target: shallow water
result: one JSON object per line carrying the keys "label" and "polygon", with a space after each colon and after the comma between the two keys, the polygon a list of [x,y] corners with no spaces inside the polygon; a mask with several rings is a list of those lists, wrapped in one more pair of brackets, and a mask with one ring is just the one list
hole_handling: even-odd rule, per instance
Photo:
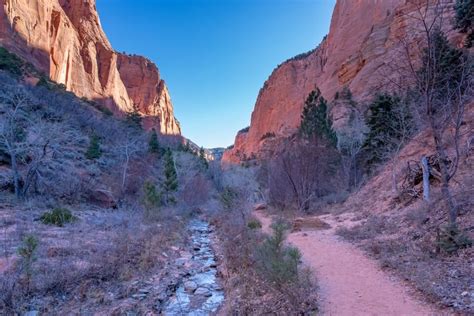
{"label": "shallow water", "polygon": [[[215,258],[215,254],[211,246],[211,237],[212,233],[207,222],[200,220],[192,220],[189,225],[189,229],[191,232],[192,247],[191,258],[181,258],[177,260],[178,264],[189,267],[189,271],[184,278],[174,294],[169,300],[164,309],[164,315],[208,315],[217,311],[224,299],[224,293],[217,276],[217,271]],[[185,288],[186,283],[195,284],[196,289]]]}

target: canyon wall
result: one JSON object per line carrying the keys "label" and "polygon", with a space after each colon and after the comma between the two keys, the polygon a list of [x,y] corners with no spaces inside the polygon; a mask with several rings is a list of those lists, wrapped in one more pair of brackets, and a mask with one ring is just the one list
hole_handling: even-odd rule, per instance
{"label": "canyon wall", "polygon": [[155,128],[165,135],[181,135],[180,126],[173,113],[173,106],[165,82],[161,79],[157,66],[147,59],[139,56],[132,56],[115,52],[102,29],[94,0],[1,0],[0,15],[0,44],[23,58],[48,75],[53,81],[65,85],[66,89],[73,92],[79,96],[100,102],[117,114],[137,110],[144,116],[148,128]]}
{"label": "canyon wall", "polygon": [[[315,50],[292,58],[278,66],[273,72],[260,90],[251,119],[251,124],[248,130],[237,135],[234,147],[224,153],[223,161],[237,163],[243,160],[261,157],[267,150],[269,140],[275,143],[275,139],[292,135],[300,125],[301,114],[305,100],[311,91],[318,87],[326,99],[332,100],[337,92],[348,86],[357,101],[366,101],[378,92],[385,89],[385,83],[400,79],[390,68],[393,61],[400,58],[400,38],[416,44],[418,34],[416,30],[419,26],[413,17],[417,14],[417,6],[413,1],[401,0],[337,0],[334,10],[328,35]],[[330,113],[334,121],[344,122],[350,111],[340,107],[332,107]],[[444,0],[443,6],[447,21],[452,20],[454,0]],[[450,32],[450,38],[456,37],[457,32]],[[271,139],[266,135],[272,135]]]}

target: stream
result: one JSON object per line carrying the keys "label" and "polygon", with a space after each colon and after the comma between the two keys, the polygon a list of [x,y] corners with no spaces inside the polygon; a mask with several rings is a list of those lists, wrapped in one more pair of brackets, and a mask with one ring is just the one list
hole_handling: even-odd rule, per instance
{"label": "stream", "polygon": [[217,265],[215,259],[215,253],[211,246],[213,233],[206,221],[195,219],[190,222],[189,227],[191,234],[192,251],[187,255],[177,259],[176,264],[184,267],[187,272],[173,295],[171,296],[163,310],[164,315],[208,315],[216,312],[221,304],[224,300],[224,292],[217,275]]}

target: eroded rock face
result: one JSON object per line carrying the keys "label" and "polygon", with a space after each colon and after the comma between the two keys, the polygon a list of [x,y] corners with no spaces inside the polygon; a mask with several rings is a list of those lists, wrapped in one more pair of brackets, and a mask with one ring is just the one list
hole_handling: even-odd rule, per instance
{"label": "eroded rock face", "polygon": [[181,133],[180,126],[173,113],[173,108],[168,91],[164,82],[160,77],[157,67],[146,58],[121,54],[114,51],[101,27],[94,0],[2,0],[0,10],[0,44],[19,55],[50,76],[52,80],[65,85],[67,89],[82,97],[101,102],[116,113],[132,111],[136,107],[143,115],[159,119],[147,120],[155,123],[153,127],[165,134],[177,135]]}
{"label": "eroded rock face", "polygon": [[[352,1],[338,0],[334,9],[329,34],[315,50],[286,61],[275,69],[260,91],[251,119],[250,129],[242,142],[242,135],[237,135],[234,148],[224,154],[223,161],[233,163],[241,161],[243,157],[261,157],[266,151],[267,139],[264,135],[275,134],[278,138],[292,134],[299,127],[305,99],[314,88],[318,86],[326,100],[333,100],[336,93],[344,87],[349,87],[357,101],[365,101],[384,88],[383,84],[389,77],[397,81],[397,74],[390,71],[388,63],[399,58],[400,37],[406,39],[411,43],[416,43],[419,32],[414,32],[416,20],[409,16],[417,10],[414,5],[405,0],[356,0]],[[336,124],[340,125],[347,121],[347,117],[352,111],[336,105],[330,110]],[[444,6],[451,9],[446,11],[449,16],[455,1],[445,0]],[[457,36],[454,31],[448,34],[451,39]]]}

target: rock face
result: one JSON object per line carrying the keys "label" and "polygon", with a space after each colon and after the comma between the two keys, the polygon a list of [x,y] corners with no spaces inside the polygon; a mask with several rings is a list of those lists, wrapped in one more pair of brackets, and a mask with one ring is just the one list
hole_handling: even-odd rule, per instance
{"label": "rock face", "polygon": [[157,67],[150,61],[143,57],[121,54],[114,51],[101,27],[94,0],[0,0],[0,45],[19,55],[50,76],[52,80],[65,85],[66,89],[82,97],[101,102],[117,114],[138,110],[147,120],[149,128],[154,127],[164,134],[179,135],[181,131],[178,121],[174,117],[172,104],[166,85],[160,77]]}
{"label": "rock face", "polygon": [[[399,46],[400,38],[408,39],[412,43],[416,42],[415,21],[410,15],[415,13],[416,7],[406,0],[356,0],[352,1],[338,0],[334,9],[329,34],[315,50],[295,57],[283,63],[275,69],[260,91],[252,114],[250,128],[247,133],[237,135],[234,147],[224,153],[223,161],[233,163],[262,155],[267,135],[282,137],[290,135],[299,127],[301,114],[306,97],[315,87],[319,88],[326,99],[333,100],[335,93],[348,86],[357,101],[364,101],[383,88],[381,79],[397,75],[388,72],[388,64],[400,54]],[[343,118],[351,113],[340,106],[332,109],[331,115],[341,122],[347,121]],[[452,8],[454,1],[448,0],[443,2],[446,8]],[[448,15],[453,10],[446,10]],[[452,38],[456,35],[448,34]]]}

